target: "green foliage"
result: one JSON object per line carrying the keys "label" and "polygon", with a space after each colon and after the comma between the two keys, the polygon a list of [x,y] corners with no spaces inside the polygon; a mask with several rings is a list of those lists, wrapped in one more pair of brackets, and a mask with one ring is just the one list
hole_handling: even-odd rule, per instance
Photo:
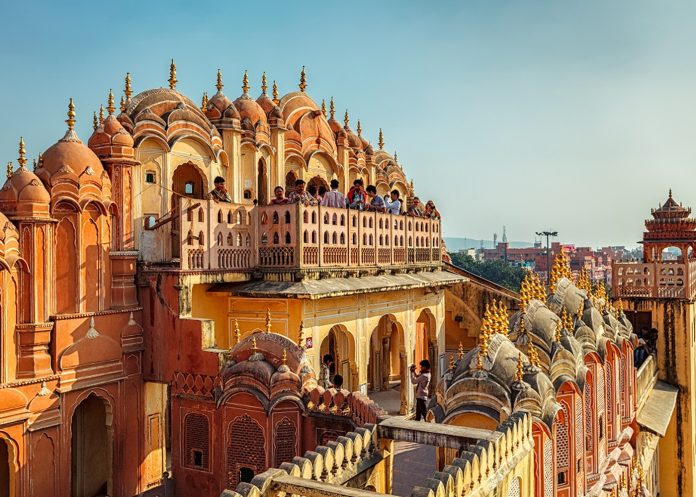
{"label": "green foliage", "polygon": [[450,253],[451,258],[454,265],[481,277],[498,284],[518,293],[527,270],[518,267],[511,266],[505,262],[500,260],[478,261],[468,255],[457,253]]}

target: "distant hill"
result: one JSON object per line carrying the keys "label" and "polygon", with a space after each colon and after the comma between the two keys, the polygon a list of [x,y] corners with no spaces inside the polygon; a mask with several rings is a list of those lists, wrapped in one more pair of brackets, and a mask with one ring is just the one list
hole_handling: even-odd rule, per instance
{"label": "distant hill", "polygon": [[[483,242],[483,248],[494,248],[492,240],[484,240],[467,238],[449,237],[444,237],[444,238],[448,251],[457,251],[472,248],[477,249],[481,247],[481,242]],[[532,247],[534,243],[515,241],[511,241],[508,245],[512,248],[521,248]]]}

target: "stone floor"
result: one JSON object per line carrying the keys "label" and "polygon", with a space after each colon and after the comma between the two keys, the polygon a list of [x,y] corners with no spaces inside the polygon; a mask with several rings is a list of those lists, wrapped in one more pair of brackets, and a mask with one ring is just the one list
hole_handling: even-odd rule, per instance
{"label": "stone floor", "polygon": [[433,476],[436,470],[436,456],[435,447],[406,442],[395,442],[395,454],[393,468],[393,483],[392,494],[403,497],[410,497],[412,489],[416,485],[422,485],[425,479]]}
{"label": "stone floor", "polygon": [[378,404],[381,408],[385,410],[391,415],[398,415],[400,408],[400,384],[387,391],[368,392],[368,397]]}

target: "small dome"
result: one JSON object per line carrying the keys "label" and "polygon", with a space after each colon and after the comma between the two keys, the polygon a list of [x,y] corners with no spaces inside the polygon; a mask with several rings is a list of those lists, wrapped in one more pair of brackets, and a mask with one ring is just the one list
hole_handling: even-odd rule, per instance
{"label": "small dome", "polygon": [[240,120],[240,116],[239,112],[232,102],[230,103],[228,107],[224,110],[223,117],[229,119],[235,119]]}
{"label": "small dome", "polygon": [[[270,97],[266,94],[262,94],[256,101],[268,116],[276,105]],[[282,112],[281,115],[282,118]]]}
{"label": "small dome", "polygon": [[103,167],[97,155],[80,141],[76,133],[72,130],[68,130],[64,137],[55,144],[47,149],[43,154],[43,165],[38,175],[42,177],[41,171],[50,178],[64,168],[66,168],[78,177],[86,172],[96,177],[100,177],[103,171]]}
{"label": "small dome", "polygon": [[215,108],[222,114],[233,102],[219,90],[213,97],[209,99],[207,107],[209,109]]}
{"label": "small dome", "polygon": [[8,179],[0,191],[0,209],[9,215],[33,217],[39,215],[45,217],[49,216],[49,211],[50,195],[39,179],[34,173],[23,167],[21,167]]}
{"label": "small dome", "polygon": [[258,103],[250,98],[246,95],[243,95],[233,102],[239,113],[242,120],[248,118],[254,127],[260,120],[264,127],[268,125],[265,111],[263,109]]}
{"label": "small dome", "polygon": [[348,127],[347,128],[347,125],[345,129],[347,134],[349,146],[352,148],[361,150],[363,147],[360,137],[356,134]]}
{"label": "small dome", "polygon": [[341,131],[343,130],[343,128],[339,122],[331,116],[328,121],[328,123],[332,131],[337,134]]}

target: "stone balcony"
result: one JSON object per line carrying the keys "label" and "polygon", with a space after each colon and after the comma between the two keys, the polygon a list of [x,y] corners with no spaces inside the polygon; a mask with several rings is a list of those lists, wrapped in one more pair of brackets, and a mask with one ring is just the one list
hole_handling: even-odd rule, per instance
{"label": "stone balcony", "polygon": [[626,262],[614,263],[612,281],[612,297],[617,298],[659,298],[692,299],[696,294],[696,261],[690,261],[686,263],[674,262],[662,262],[642,263]]}
{"label": "stone balcony", "polygon": [[192,271],[258,271],[262,273],[346,271],[359,272],[436,268],[441,265],[441,223],[436,220],[362,211],[295,204],[246,207],[238,204],[218,203],[206,200],[182,199],[180,206],[180,269]]}

